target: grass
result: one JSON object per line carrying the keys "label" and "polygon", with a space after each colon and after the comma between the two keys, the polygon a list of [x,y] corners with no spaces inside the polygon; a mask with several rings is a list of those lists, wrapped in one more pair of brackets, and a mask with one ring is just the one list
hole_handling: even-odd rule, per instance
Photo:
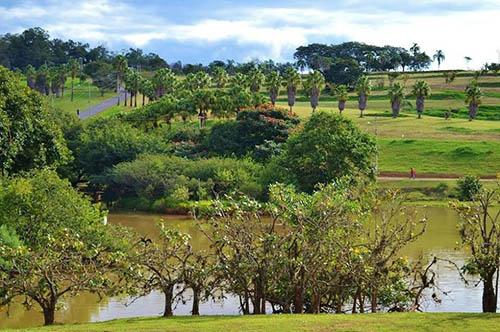
{"label": "grass", "polygon": [[257,331],[289,332],[296,331],[313,331],[317,332],[326,331],[445,331],[496,331],[500,322],[500,315],[494,314],[446,313],[392,313],[390,314],[374,314],[340,315],[329,314],[313,315],[273,315],[251,316],[212,316],[190,317],[175,317],[167,319],[157,318],[135,319],[124,319],[98,323],[67,325],[19,330],[15,331],[31,331],[35,332],[50,331],[84,332],[145,331],[180,332],[195,332],[202,331],[206,332]]}
{"label": "grass", "polygon": [[460,176],[466,174],[495,176],[500,169],[500,143],[492,141],[474,141],[462,142],[458,141],[398,139],[378,139],[379,155],[379,170],[383,172],[398,172],[407,173],[412,166],[417,169],[417,175],[427,174],[428,175],[436,175],[443,174]]}

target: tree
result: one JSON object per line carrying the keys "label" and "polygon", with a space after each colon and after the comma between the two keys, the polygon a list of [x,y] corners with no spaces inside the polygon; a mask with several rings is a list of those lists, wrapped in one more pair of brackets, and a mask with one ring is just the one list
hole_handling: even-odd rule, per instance
{"label": "tree", "polygon": [[200,128],[204,128],[205,126],[208,115],[208,112],[211,108],[214,102],[214,94],[212,90],[206,89],[199,89],[193,92],[193,100],[196,106],[199,110],[199,118]]}
{"label": "tree", "polygon": [[160,98],[166,94],[172,93],[176,86],[177,81],[175,75],[169,68],[163,68],[156,71],[153,76],[152,80],[156,93],[156,98]]}
{"label": "tree", "polygon": [[121,259],[125,246],[117,235],[112,233],[111,226],[104,226],[102,222],[104,215],[97,205],[92,205],[88,199],[71,187],[68,181],[59,179],[54,171],[43,170],[29,174],[27,178],[13,178],[3,184],[0,199],[0,226],[7,227],[19,240],[17,245],[7,245],[0,238],[0,250],[2,259],[0,263],[0,287],[5,293],[1,303],[6,304],[18,297],[23,297],[25,307],[30,308],[35,302],[43,310],[45,325],[54,324],[54,314],[61,299],[76,295],[84,291],[98,293],[112,291],[118,265],[123,267]]}
{"label": "tree", "polygon": [[479,178],[471,175],[468,175],[458,180],[457,183],[458,198],[462,201],[474,201],[476,197],[482,190],[482,185]]}
{"label": "tree", "polygon": [[431,93],[431,91],[430,87],[427,82],[420,80],[415,83],[412,89],[412,93],[416,98],[416,108],[418,116],[419,120],[424,110],[424,108],[425,98],[429,97]]}
{"label": "tree", "polygon": [[438,62],[438,70],[439,70],[441,63],[445,60],[445,56],[443,51],[441,50],[437,50],[435,54],[433,55],[433,59]]}
{"label": "tree", "polygon": [[388,94],[391,102],[392,113],[393,118],[394,118],[398,117],[400,110],[401,104],[403,101],[405,96],[404,92],[404,88],[402,84],[398,82],[396,82],[390,87],[389,92]]}
{"label": "tree", "polygon": [[476,118],[477,113],[479,106],[482,102],[482,94],[481,89],[480,89],[476,80],[472,80],[469,84],[465,89],[465,102],[468,106],[469,110],[469,121],[471,121]]}
{"label": "tree", "polygon": [[288,177],[288,181],[297,185],[301,191],[312,192],[318,183],[325,184],[345,176],[355,178],[362,176],[373,178],[375,173],[374,162],[377,151],[374,139],[369,135],[363,132],[351,121],[344,117],[323,112],[317,112],[306,122],[303,129],[289,138],[285,144],[283,154],[279,157],[279,163]]}
{"label": "tree", "polygon": [[[190,242],[190,235],[168,228],[161,222],[158,227],[160,231],[158,240],[137,241],[137,253],[134,258],[137,264],[143,267],[146,272],[146,276],[140,280],[140,290],[143,295],[147,294],[153,290],[159,290],[164,294],[165,300],[165,305],[163,313],[163,317],[169,317],[173,316],[173,305],[182,295],[186,288],[179,286],[184,280],[185,272],[188,267],[188,261],[193,254]],[[176,292],[176,286],[178,287]]]}
{"label": "tree", "polygon": [[267,77],[266,82],[266,86],[269,93],[271,103],[274,108],[282,83],[282,79],[278,71],[272,71]]}
{"label": "tree", "polygon": [[368,96],[370,95],[371,89],[371,83],[368,77],[367,76],[363,76],[358,79],[358,80],[356,84],[356,91],[358,95],[358,105],[360,112],[360,117],[363,117],[363,111],[366,109]]}
{"label": "tree", "polygon": [[465,56],[464,59],[466,63],[467,69],[469,68],[469,64],[472,60],[473,59],[469,56]]}
{"label": "tree", "polygon": [[247,75],[249,82],[248,84],[251,92],[256,93],[260,91],[261,87],[264,82],[265,78],[265,76],[260,69],[256,68],[253,68]]}
{"label": "tree", "polygon": [[[500,204],[500,186],[493,189],[483,189],[479,194],[475,196],[473,203],[452,203],[452,207],[458,212],[461,218],[459,224],[459,228],[462,246],[470,251],[470,256],[463,268],[468,273],[474,275],[479,275],[480,280],[483,284],[482,307],[483,312],[496,312],[498,297],[498,274],[500,267],[500,213],[494,211],[494,206]],[[493,279],[497,273],[496,281]]]}
{"label": "tree", "polygon": [[323,75],[318,71],[314,71],[308,75],[305,86],[310,97],[310,102],[312,109],[313,113],[314,113],[319,103],[319,97],[322,91],[325,86],[325,80]]}
{"label": "tree", "polygon": [[28,65],[25,70],[25,73],[27,82],[27,86],[31,88],[31,89],[35,89],[36,71],[36,70],[32,65]]}
{"label": "tree", "polygon": [[346,101],[348,100],[348,93],[347,86],[342,84],[337,86],[336,86],[334,90],[333,89],[334,94],[337,99],[338,103],[338,108],[341,115],[342,113],[345,108]]}
{"label": "tree", "polygon": [[226,71],[223,67],[216,67],[214,71],[213,76],[214,81],[216,84],[217,88],[221,89],[225,87],[229,79],[229,77]]}
{"label": "tree", "polygon": [[126,72],[128,68],[128,64],[126,58],[122,55],[117,55],[114,59],[113,63],[115,71],[116,71],[116,90],[118,94],[117,105],[119,106],[120,104],[121,86],[125,73]]}
{"label": "tree", "polygon": [[299,73],[292,67],[288,67],[285,73],[286,86],[287,90],[287,96],[290,113],[292,113],[292,109],[295,103],[295,102],[297,91],[301,83],[301,77]]}
{"label": "tree", "polygon": [[73,58],[71,58],[68,64],[70,76],[71,76],[71,101],[75,100],[74,99],[74,81],[80,69],[80,66],[77,60]]}
{"label": "tree", "polygon": [[42,97],[36,92],[26,87],[15,74],[0,66],[0,174],[4,175],[17,173],[35,168],[42,168],[47,166],[58,167],[68,162],[70,158],[68,149],[60,127],[57,124],[52,115],[46,108]]}

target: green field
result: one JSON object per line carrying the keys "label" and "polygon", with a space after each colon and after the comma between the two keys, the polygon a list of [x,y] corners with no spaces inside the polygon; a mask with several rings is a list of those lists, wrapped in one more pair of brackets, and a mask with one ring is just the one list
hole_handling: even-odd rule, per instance
{"label": "green field", "polygon": [[330,315],[274,315],[252,316],[215,316],[160,318],[138,319],[125,319],[99,323],[68,325],[18,330],[14,331],[80,331],[90,332],[104,331],[108,332],[131,331],[196,332],[201,331],[205,332],[260,331],[280,332],[303,331],[361,331],[365,332],[372,331],[497,331],[500,323],[500,315],[494,314],[436,313],[393,313],[389,314]]}

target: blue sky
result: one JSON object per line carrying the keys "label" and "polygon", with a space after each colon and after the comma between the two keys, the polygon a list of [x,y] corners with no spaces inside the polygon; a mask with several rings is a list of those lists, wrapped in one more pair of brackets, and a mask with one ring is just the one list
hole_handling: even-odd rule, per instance
{"label": "blue sky", "polygon": [[54,37],[84,41],[92,45],[103,44],[116,51],[132,47],[140,47],[147,51],[156,52],[169,61],[198,62],[207,63],[215,59],[245,61],[256,58],[280,61],[292,60],[294,50],[298,46],[314,42],[332,43],[353,40],[380,45],[391,45],[408,47],[415,41],[431,55],[438,49],[442,49],[447,56],[442,68],[465,68],[464,55],[473,59],[469,66],[476,69],[486,62],[498,61],[500,49],[500,0],[433,0],[408,1],[385,0],[381,1],[335,0],[314,2],[298,0],[253,1],[175,0],[168,1],[108,0],[66,1],[44,0],[0,0],[0,33],[19,32],[29,27],[39,26],[49,31]]}

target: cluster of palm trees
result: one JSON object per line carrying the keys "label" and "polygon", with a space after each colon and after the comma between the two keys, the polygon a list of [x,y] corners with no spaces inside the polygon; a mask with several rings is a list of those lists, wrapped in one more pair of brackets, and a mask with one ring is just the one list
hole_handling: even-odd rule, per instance
{"label": "cluster of palm trees", "polygon": [[44,95],[48,95],[52,94],[57,97],[64,97],[65,85],[68,77],[71,77],[71,102],[74,98],[74,81],[79,73],[80,67],[79,63],[73,59],[66,64],[54,66],[49,66],[45,64],[36,69],[32,66],[28,65],[25,71],[27,86],[39,92]]}

